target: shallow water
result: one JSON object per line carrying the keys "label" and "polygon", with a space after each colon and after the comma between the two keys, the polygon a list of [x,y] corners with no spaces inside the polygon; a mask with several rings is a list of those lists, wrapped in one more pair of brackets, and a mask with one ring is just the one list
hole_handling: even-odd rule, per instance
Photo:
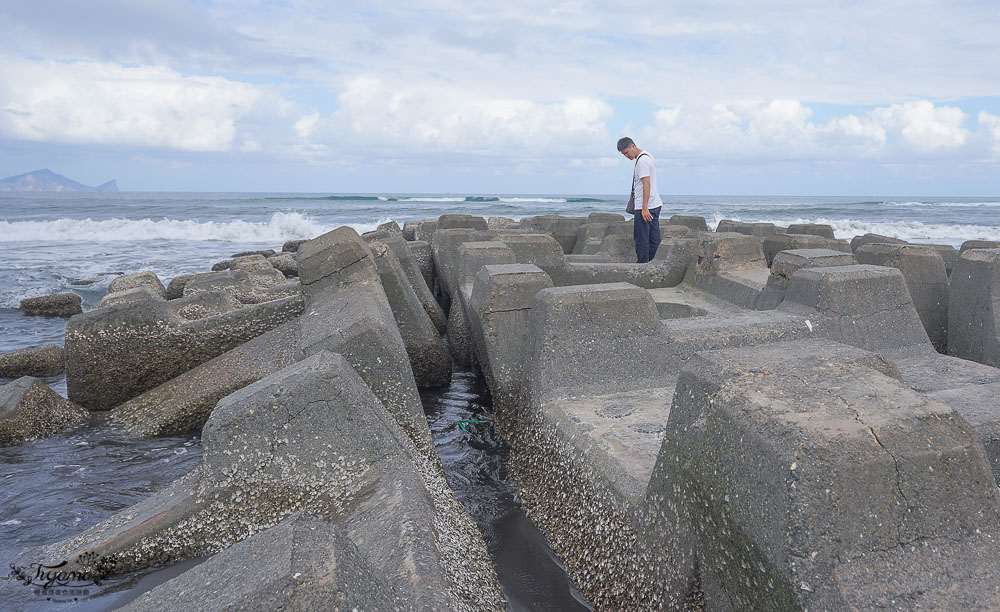
{"label": "shallow water", "polygon": [[511,611],[567,611],[591,609],[542,535],[526,516],[519,502],[508,470],[509,446],[490,423],[459,423],[464,420],[487,421],[492,419],[489,392],[483,381],[470,372],[455,372],[450,386],[420,391],[425,413],[450,485],[482,531]]}
{"label": "shallow water", "polygon": [[[106,414],[94,413],[88,423],[44,439],[0,449],[0,560],[6,570],[27,550],[71,537],[122,509],[131,506],[197,466],[202,455],[199,437],[179,436],[132,441],[105,423]],[[122,579],[87,587],[88,594],[78,594],[79,601],[73,601],[73,596],[48,598],[43,594],[35,594],[35,588],[9,580],[0,583],[0,610],[72,610],[76,612],[90,612],[115,608],[160,581],[167,579],[192,563],[183,566],[142,572]],[[140,587],[129,591],[137,580],[142,580]]]}

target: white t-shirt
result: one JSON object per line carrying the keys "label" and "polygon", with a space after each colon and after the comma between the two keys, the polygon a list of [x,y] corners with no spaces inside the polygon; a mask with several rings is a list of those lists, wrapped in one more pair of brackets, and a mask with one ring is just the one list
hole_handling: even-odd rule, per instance
{"label": "white t-shirt", "polygon": [[635,203],[635,209],[638,213],[642,209],[643,195],[643,183],[641,179],[649,176],[650,192],[648,204],[648,209],[652,209],[661,207],[663,203],[658,192],[655,161],[650,154],[643,152],[636,160],[633,179],[634,183]]}

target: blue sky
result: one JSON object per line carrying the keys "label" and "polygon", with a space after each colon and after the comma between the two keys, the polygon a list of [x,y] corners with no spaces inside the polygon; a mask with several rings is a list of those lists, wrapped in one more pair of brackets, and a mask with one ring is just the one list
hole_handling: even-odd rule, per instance
{"label": "blue sky", "polygon": [[355,3],[312,0],[190,2],[145,0],[42,1],[0,4],[6,34],[0,42],[0,176],[46,167],[91,185],[116,177],[124,190],[520,193],[616,193],[628,185],[630,165],[613,148],[618,137],[628,134],[659,160],[661,192],[675,194],[1000,195],[1000,4],[986,1],[764,2],[488,2],[480,0],[388,3],[360,11]]}

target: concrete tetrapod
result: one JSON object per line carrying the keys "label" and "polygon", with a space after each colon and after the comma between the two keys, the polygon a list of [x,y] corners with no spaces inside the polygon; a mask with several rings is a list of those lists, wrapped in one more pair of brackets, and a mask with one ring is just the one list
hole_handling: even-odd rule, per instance
{"label": "concrete tetrapod", "polygon": [[[321,351],[220,400],[203,431],[204,464],[162,492],[64,542],[46,547],[40,554],[48,562],[68,561],[67,571],[77,569],[95,576],[114,575],[154,563],[216,553],[280,522],[282,518],[298,511],[331,516],[373,567],[379,568],[381,579],[391,583],[415,609],[464,610],[503,609],[503,599],[481,535],[448,486],[438,464],[417,447],[342,356]],[[196,591],[186,596],[198,600]]]}
{"label": "concrete tetrapod", "polygon": [[646,496],[645,525],[641,539],[653,574],[646,579],[667,586],[655,602],[662,606],[677,601],[690,574],[698,571],[707,609],[812,610],[868,609],[899,606],[944,609],[995,609],[1000,604],[999,493],[983,452],[968,424],[949,408],[899,384],[893,366],[876,355],[826,342],[807,341],[704,353],[688,362],[679,379],[663,442]]}
{"label": "concrete tetrapod", "polygon": [[1000,368],[1000,248],[988,249],[966,249],[961,255],[952,274],[950,294],[948,337],[948,354]]}
{"label": "concrete tetrapod", "polygon": [[140,291],[145,298],[73,316],[67,324],[65,339],[66,378],[69,398],[91,410],[107,410],[165,382],[245,342],[290,320],[303,311],[301,297],[288,297],[194,320],[183,318],[181,310],[186,305],[180,300],[166,301]]}

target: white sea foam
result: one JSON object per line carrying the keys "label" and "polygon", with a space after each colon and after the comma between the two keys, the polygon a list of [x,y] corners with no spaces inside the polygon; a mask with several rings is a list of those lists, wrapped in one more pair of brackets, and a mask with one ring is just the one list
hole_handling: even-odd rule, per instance
{"label": "white sea foam", "polygon": [[512,203],[564,203],[568,200],[564,198],[533,198],[511,197],[499,197],[499,202]]}
{"label": "white sea foam", "polygon": [[782,226],[811,223],[826,224],[832,227],[837,238],[849,240],[855,236],[872,233],[888,236],[912,242],[920,243],[961,245],[964,241],[973,239],[984,240],[1000,240],[1000,225],[987,226],[983,225],[925,223],[918,221],[863,221],[851,219],[803,218],[791,219],[741,219],[732,215],[725,216],[719,212],[714,212],[709,226],[714,230],[722,219],[741,220],[753,222],[767,222]]}
{"label": "white sea foam", "polygon": [[904,207],[932,207],[955,208],[970,207],[974,208],[979,207],[1000,207],[1000,202],[996,201],[960,202],[931,202],[909,201],[907,202],[886,202],[885,204],[889,206]]}
{"label": "white sea foam", "polygon": [[22,521],[15,519],[11,519],[0,523],[0,526],[10,526],[17,525],[21,524]]}
{"label": "white sea foam", "polygon": [[[275,212],[265,223],[240,220],[222,221],[204,221],[163,218],[158,220],[117,218],[102,220],[63,218],[45,221],[0,221],[0,242],[76,241],[81,242],[106,242],[160,240],[187,241],[215,241],[239,243],[281,242],[287,240],[313,238],[335,228],[297,212]],[[350,223],[359,233],[372,230],[380,223],[388,221],[388,216],[373,223]]]}
{"label": "white sea foam", "polygon": [[406,197],[398,198],[398,202],[434,202],[441,203],[462,202],[466,202],[466,197],[462,196],[460,197]]}

